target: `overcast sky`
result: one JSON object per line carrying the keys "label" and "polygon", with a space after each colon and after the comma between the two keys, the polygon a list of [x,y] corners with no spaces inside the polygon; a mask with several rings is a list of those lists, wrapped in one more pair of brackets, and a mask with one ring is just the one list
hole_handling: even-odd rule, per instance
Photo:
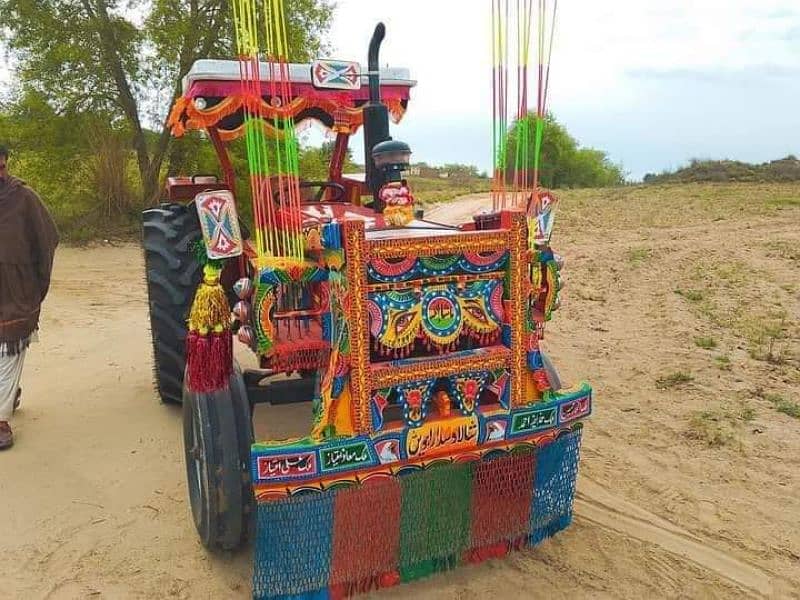
{"label": "overcast sky", "polygon": [[[800,151],[800,0],[561,0],[552,65],[549,107],[581,144],[605,150],[636,179],[647,173],[678,166],[690,158],[726,158],[760,162]],[[453,162],[474,164],[487,171],[491,166],[491,0],[339,0],[330,34],[333,57],[366,62],[367,45],[375,24],[381,20],[388,26],[381,63],[408,67],[418,82],[405,121],[392,132],[412,145],[415,160],[438,164]],[[8,77],[0,63],[0,85]],[[355,156],[362,161],[363,150],[358,145]]]}
{"label": "overcast sky", "polygon": [[[581,144],[606,150],[615,162],[621,162],[633,178],[676,166],[693,157],[764,161],[800,151],[800,0],[560,0],[548,106]],[[491,168],[491,0],[339,0],[330,36],[334,57],[365,62],[367,46],[374,25],[381,19],[388,27],[380,62],[409,68],[417,82],[406,118],[392,133],[411,144],[415,159],[437,164],[460,162]]]}

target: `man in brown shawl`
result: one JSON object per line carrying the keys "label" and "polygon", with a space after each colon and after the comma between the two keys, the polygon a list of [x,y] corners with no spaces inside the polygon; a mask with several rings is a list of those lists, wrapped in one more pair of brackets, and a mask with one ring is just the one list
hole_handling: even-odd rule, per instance
{"label": "man in brown shawl", "polygon": [[40,308],[49,288],[53,259],[58,240],[58,233],[53,221],[37,194],[22,181],[7,173],[8,150],[0,145],[0,450],[11,447],[14,443],[9,421],[19,402],[21,393],[20,380],[26,351],[38,328]]}

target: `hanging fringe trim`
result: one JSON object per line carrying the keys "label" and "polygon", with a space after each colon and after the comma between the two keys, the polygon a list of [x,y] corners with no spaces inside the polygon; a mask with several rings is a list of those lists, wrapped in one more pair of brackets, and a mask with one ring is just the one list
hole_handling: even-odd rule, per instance
{"label": "hanging fringe trim", "polygon": [[190,332],[187,337],[187,387],[194,392],[207,393],[227,388],[232,369],[232,338],[229,331],[214,332],[209,335],[202,335],[197,332]]}
{"label": "hanging fringe trim", "polygon": [[33,335],[17,340],[0,341],[0,357],[6,357],[17,356],[29,348]]}

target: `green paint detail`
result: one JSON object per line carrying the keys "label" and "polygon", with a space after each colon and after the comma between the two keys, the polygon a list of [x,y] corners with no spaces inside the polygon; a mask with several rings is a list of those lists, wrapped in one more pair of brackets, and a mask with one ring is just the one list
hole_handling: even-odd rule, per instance
{"label": "green paint detail", "polygon": [[422,257],[418,260],[422,266],[433,271],[441,271],[453,267],[461,257],[458,255],[437,255],[435,256]]}
{"label": "green paint detail", "polygon": [[253,329],[256,336],[256,346],[259,354],[267,354],[273,347],[275,342],[263,329],[261,325],[261,309],[263,300],[266,295],[272,294],[274,290],[274,286],[270,285],[257,285],[254,300]]}
{"label": "green paint detail", "polygon": [[556,426],[557,407],[546,408],[513,414],[510,435],[531,432]]}
{"label": "green paint detail", "polygon": [[322,471],[334,471],[371,462],[371,457],[368,445],[365,441],[359,441],[354,443],[320,450],[321,462],[321,467]]}
{"label": "green paint detail", "polygon": [[268,450],[273,451],[280,449],[285,449],[289,451],[295,452],[303,450],[311,451],[315,450],[318,445],[310,436],[306,437],[286,440],[278,440],[255,443],[251,445],[251,453]]}

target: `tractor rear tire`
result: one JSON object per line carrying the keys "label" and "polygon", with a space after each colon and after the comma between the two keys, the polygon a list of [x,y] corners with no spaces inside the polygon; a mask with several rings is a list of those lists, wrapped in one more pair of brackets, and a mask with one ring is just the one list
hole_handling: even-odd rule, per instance
{"label": "tractor rear tire", "polygon": [[229,389],[209,393],[197,393],[184,389],[183,402],[183,424],[188,490],[193,519],[201,541],[208,550],[234,550],[243,545],[254,531],[255,509],[250,476],[250,447],[253,437],[250,409],[241,372],[237,368],[232,376]]}
{"label": "tractor rear tire", "polygon": [[193,244],[202,238],[198,217],[193,204],[187,206],[173,203],[160,206],[143,212],[143,241],[153,350],[155,382],[162,402],[169,404],[181,404],[185,359],[186,319],[192,303],[195,290],[201,279],[202,271],[193,254]]}

